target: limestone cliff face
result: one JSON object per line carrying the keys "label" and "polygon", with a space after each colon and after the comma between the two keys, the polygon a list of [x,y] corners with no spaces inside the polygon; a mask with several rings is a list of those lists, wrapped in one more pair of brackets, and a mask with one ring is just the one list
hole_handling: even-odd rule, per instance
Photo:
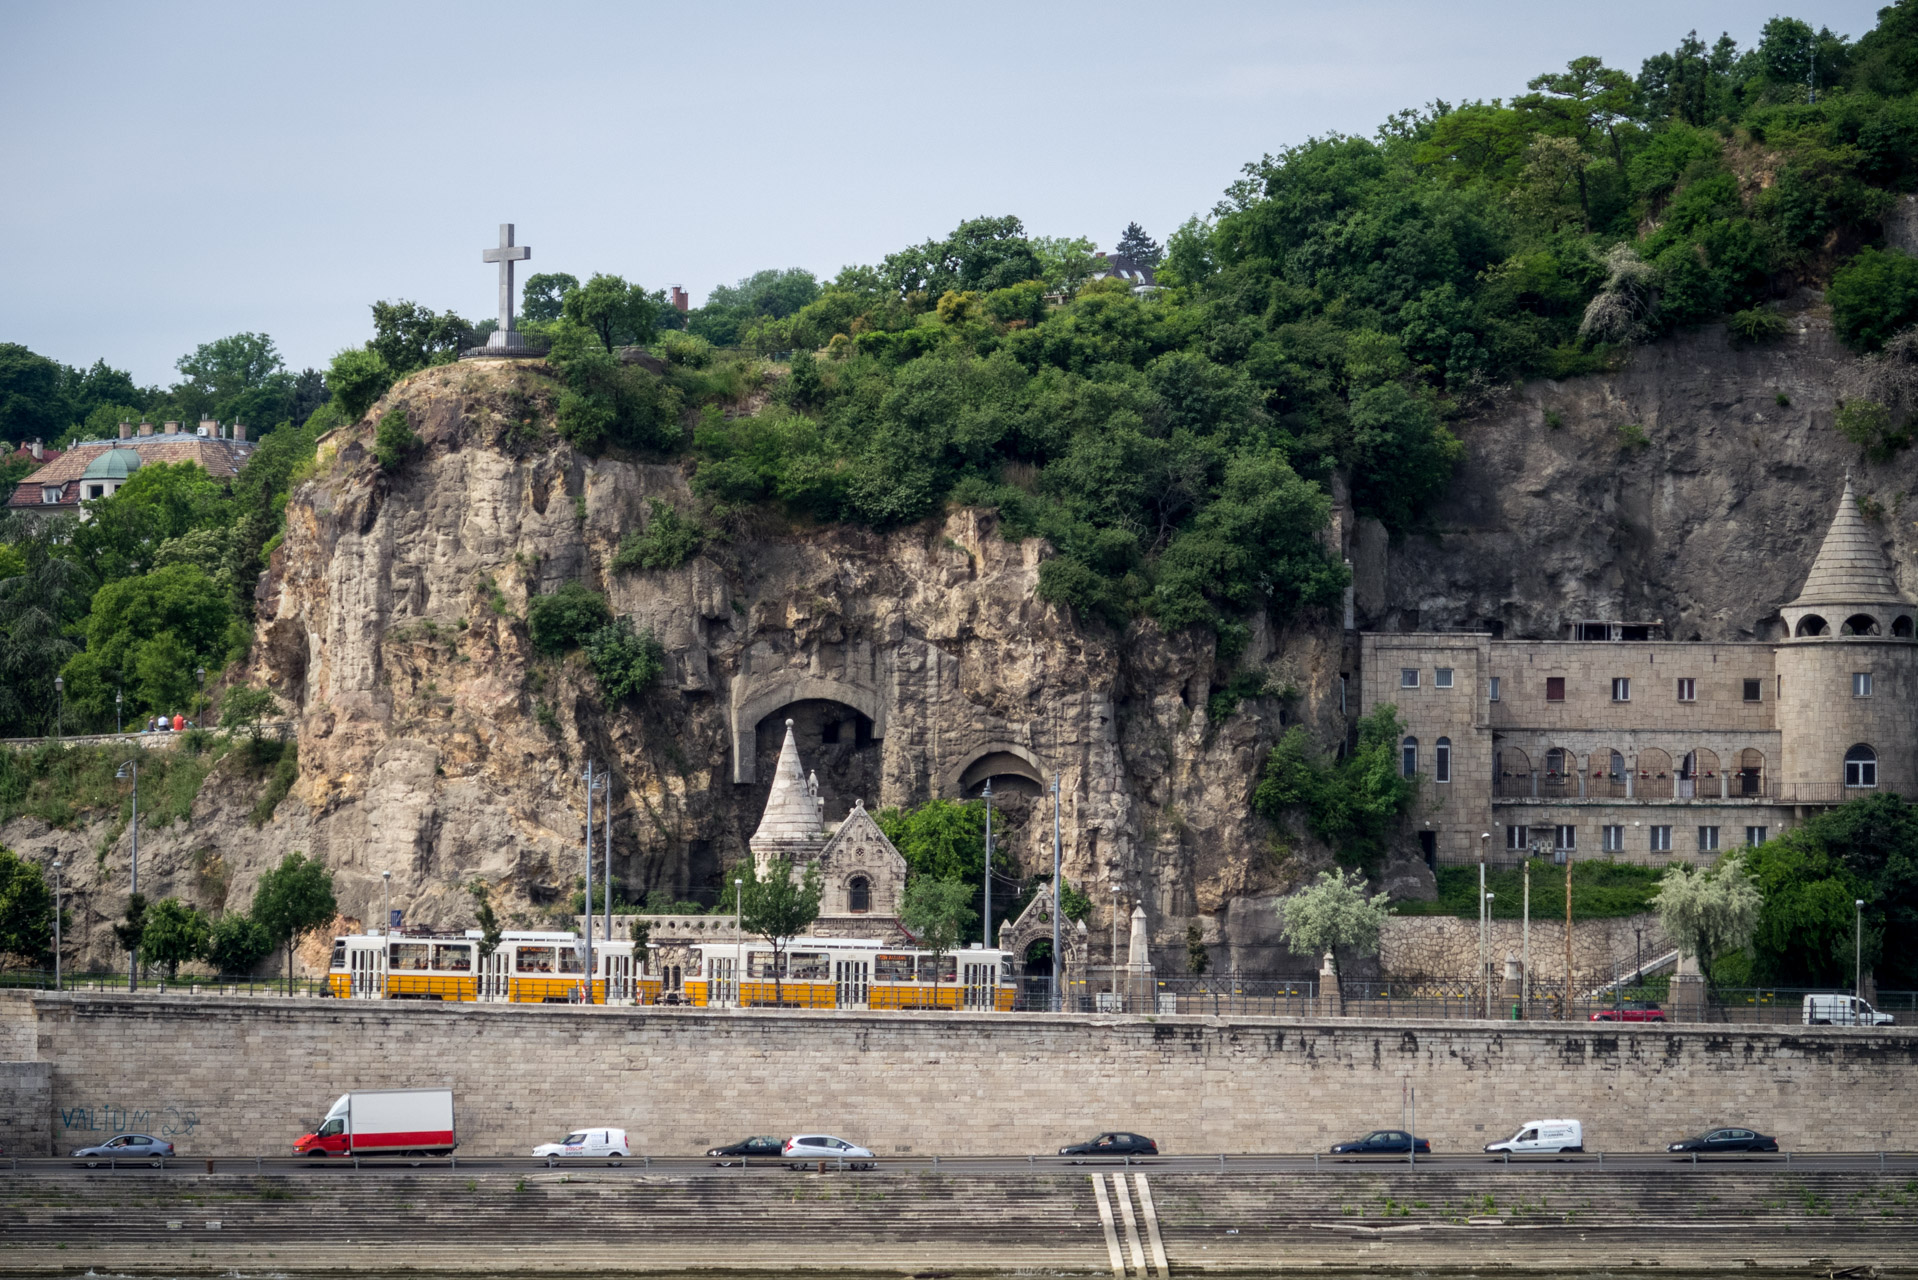
{"label": "limestone cliff face", "polygon": [[[761,525],[736,532],[675,571],[615,572],[612,557],[655,500],[694,509],[680,468],[579,456],[546,430],[556,389],[537,365],[459,365],[427,371],[395,389],[362,424],[327,438],[315,474],[291,499],[285,537],[263,586],[253,671],[296,709],[300,781],[262,830],[245,822],[257,788],[221,766],[184,824],[142,835],[142,888],[205,900],[211,867],[225,900],[244,905],[261,871],[295,848],[327,860],[349,916],[378,918],[384,873],[409,921],[460,927],[471,922],[464,884],[482,876],[502,890],[509,917],[530,924],[571,893],[579,871],[587,758],[613,770],[614,873],[629,892],[698,896],[746,851],[788,717],[834,821],[857,799],[873,809],[968,793],[992,777],[1009,848],[1027,871],[1051,867],[1051,779],[1058,777],[1066,875],[1093,892],[1095,952],[1103,953],[1115,878],[1130,905],[1142,893],[1160,966],[1182,972],[1187,923],[1200,922],[1220,964],[1252,972],[1303,969],[1277,945],[1271,903],[1315,863],[1310,845],[1249,814],[1257,766],[1285,723],[1304,720],[1329,744],[1341,735],[1340,674],[1354,670],[1338,617],[1288,632],[1259,627],[1245,657],[1301,696],[1251,701],[1217,725],[1205,713],[1214,678],[1211,644],[1139,624],[1123,634],[1081,624],[1034,594],[1045,546],[1004,541],[991,514],[970,509],[893,533]],[[1341,511],[1334,533],[1354,560],[1357,623],[1368,628],[1497,627],[1509,635],[1559,635],[1570,619],[1661,620],[1675,639],[1765,637],[1810,562],[1847,469],[1884,514],[1879,525],[1904,589],[1917,589],[1910,456],[1870,465],[1830,427],[1842,354],[1814,316],[1780,344],[1740,351],[1712,330],[1641,350],[1620,374],[1527,386],[1462,431],[1468,458],[1430,534],[1390,543],[1378,527]],[[609,710],[581,659],[536,656],[523,622],[529,597],[581,579],[664,643],[669,666],[658,690]],[[23,819],[0,833],[15,848],[61,848],[103,917],[120,910],[127,839],[122,833],[94,865],[105,829],[53,833]],[[371,421],[401,407],[424,443],[395,474],[370,457]],[[1630,444],[1618,428],[1636,424],[1648,443]]]}

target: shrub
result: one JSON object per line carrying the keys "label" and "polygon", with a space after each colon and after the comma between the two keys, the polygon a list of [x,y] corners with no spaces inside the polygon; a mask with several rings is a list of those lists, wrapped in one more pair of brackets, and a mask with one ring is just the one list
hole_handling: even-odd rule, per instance
{"label": "shrub", "polygon": [[600,685],[604,702],[610,708],[626,697],[638,694],[655,683],[664,669],[664,648],[652,632],[635,633],[629,619],[620,618],[594,630],[584,639],[584,648]]}
{"label": "shrub", "polygon": [[673,569],[681,566],[697,552],[704,539],[705,531],[698,523],[681,516],[673,506],[656,499],[649,499],[651,516],[643,531],[627,534],[613,560],[614,568],[620,570],[645,569]]}
{"label": "shrub", "polygon": [[528,605],[528,625],[535,647],[548,654],[557,654],[581,644],[589,634],[609,624],[612,619],[604,596],[577,582],[568,582],[552,594],[535,597]]}
{"label": "shrub", "polygon": [[1749,343],[1757,343],[1781,337],[1789,330],[1789,324],[1783,316],[1767,308],[1760,307],[1733,312],[1728,319],[1728,328],[1735,337]]}
{"label": "shrub", "polygon": [[1342,861],[1359,864],[1376,860],[1384,851],[1386,840],[1416,796],[1416,780],[1401,775],[1397,755],[1402,731],[1394,705],[1385,704],[1359,722],[1358,750],[1342,760],[1333,761],[1317,749],[1303,726],[1293,726],[1269,754],[1254,796],[1254,808],[1275,821],[1294,809],[1302,809],[1308,829],[1336,849]]}
{"label": "shrub", "polygon": [[395,408],[381,417],[376,432],[374,454],[381,468],[390,473],[398,470],[403,464],[407,455],[420,444],[420,439],[410,427],[404,409]]}
{"label": "shrub", "polygon": [[1876,461],[1884,461],[1912,442],[1909,424],[1899,426],[1887,406],[1870,400],[1856,399],[1841,404],[1834,421],[1835,430],[1864,449],[1867,456]]}
{"label": "shrub", "polygon": [[365,349],[351,349],[340,353],[332,360],[324,385],[331,390],[334,403],[345,421],[356,422],[396,380],[396,375],[377,354]]}
{"label": "shrub", "polygon": [[1619,424],[1616,428],[1620,450],[1627,451],[1648,447],[1650,443],[1650,439],[1643,426],[1637,423]]}
{"label": "shrub", "polygon": [[1857,351],[1876,351],[1899,330],[1918,321],[1918,260],[1898,251],[1867,248],[1834,274],[1826,295],[1839,337]]}

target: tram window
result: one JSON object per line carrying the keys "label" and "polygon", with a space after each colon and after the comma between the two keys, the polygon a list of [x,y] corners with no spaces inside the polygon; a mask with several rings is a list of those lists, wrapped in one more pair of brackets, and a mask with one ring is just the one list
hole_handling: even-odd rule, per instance
{"label": "tram window", "polygon": [[789,976],[794,979],[823,979],[829,976],[829,958],[826,952],[792,952],[789,957]]}
{"label": "tram window", "polygon": [[518,973],[551,973],[555,971],[554,947],[520,946],[515,949],[515,968]]}
{"label": "tram window", "polygon": [[334,943],[330,965],[330,969],[338,971],[346,969],[347,965],[346,956],[346,943],[342,940]]}
{"label": "tram window", "polygon": [[874,980],[881,983],[905,982],[913,980],[915,971],[914,958],[911,954],[892,954],[880,953],[875,958]]}
{"label": "tram window", "polygon": [[748,953],[748,977],[754,979],[770,979],[774,977],[775,953],[768,950],[756,950]]}
{"label": "tram window", "polygon": [[431,966],[430,945],[423,943],[395,943],[390,946],[390,969],[395,971],[410,970],[428,970]]}
{"label": "tram window", "polygon": [[470,947],[463,945],[441,945],[436,948],[434,967],[439,970],[464,972],[472,969],[472,952]]}
{"label": "tram window", "polygon": [[942,961],[942,971],[936,981],[950,983],[956,980],[956,959],[952,954],[937,958],[929,955],[919,956],[918,980],[922,982],[935,982],[935,961]]}
{"label": "tram window", "polygon": [[564,945],[558,948],[559,972],[576,974],[584,972],[584,962],[579,950],[573,946]]}

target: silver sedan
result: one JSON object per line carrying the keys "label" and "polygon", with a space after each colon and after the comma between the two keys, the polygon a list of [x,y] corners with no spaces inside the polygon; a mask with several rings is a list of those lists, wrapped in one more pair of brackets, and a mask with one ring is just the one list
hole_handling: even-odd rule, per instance
{"label": "silver sedan", "polygon": [[89,1169],[110,1163],[149,1162],[155,1167],[162,1167],[165,1159],[174,1156],[174,1145],[158,1137],[137,1133],[121,1134],[103,1143],[79,1148],[72,1152],[72,1158],[82,1161]]}

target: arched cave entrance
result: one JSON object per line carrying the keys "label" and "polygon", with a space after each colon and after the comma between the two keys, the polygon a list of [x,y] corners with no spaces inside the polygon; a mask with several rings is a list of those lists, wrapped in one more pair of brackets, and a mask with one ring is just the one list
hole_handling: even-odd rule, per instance
{"label": "arched cave entrance", "polygon": [[791,718],[802,767],[808,775],[817,773],[826,823],[843,820],[856,800],[863,799],[869,809],[878,807],[881,749],[870,719],[855,708],[836,701],[814,699],[788,703],[762,718],[755,727],[756,805],[752,812],[755,825],[768,797],[787,722]]}

